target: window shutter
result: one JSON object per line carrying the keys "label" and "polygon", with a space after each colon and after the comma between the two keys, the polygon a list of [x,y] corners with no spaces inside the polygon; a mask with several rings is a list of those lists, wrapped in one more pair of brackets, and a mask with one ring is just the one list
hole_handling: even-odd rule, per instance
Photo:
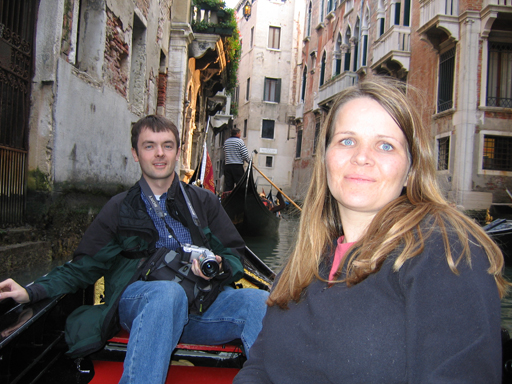
{"label": "window shutter", "polygon": [[279,103],[280,102],[281,84],[281,79],[277,79],[276,85],[276,89],[275,102]]}

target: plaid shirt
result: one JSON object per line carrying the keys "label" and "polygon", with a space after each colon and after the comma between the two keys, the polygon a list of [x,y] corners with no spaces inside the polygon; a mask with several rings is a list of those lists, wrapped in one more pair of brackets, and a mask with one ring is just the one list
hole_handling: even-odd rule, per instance
{"label": "plaid shirt", "polygon": [[[158,201],[161,208],[164,213],[164,218],[160,218],[150,203],[143,191],[141,191],[141,196],[146,206],[147,211],[151,218],[159,234],[159,239],[156,243],[156,248],[166,247],[171,250],[175,250],[182,244],[191,244],[192,242],[191,236],[189,230],[180,222],[172,218],[169,214],[166,208],[166,200],[167,192],[161,195]],[[165,222],[173,230],[175,235],[178,239],[176,240],[166,227]]]}

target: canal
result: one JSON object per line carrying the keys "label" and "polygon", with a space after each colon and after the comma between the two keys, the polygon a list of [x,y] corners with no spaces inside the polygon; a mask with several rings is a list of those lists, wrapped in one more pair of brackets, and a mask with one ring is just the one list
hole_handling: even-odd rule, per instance
{"label": "canal", "polygon": [[[273,269],[275,273],[279,272],[283,264],[286,260],[298,230],[298,217],[286,217],[281,221],[278,233],[275,237],[253,237],[245,236],[244,239],[248,247],[254,251],[262,260],[266,262],[269,267]],[[502,300],[502,326],[508,330],[512,336],[512,292],[509,296]],[[510,282],[512,280],[512,267],[507,267],[505,274]]]}
{"label": "canal", "polygon": [[[285,216],[281,222],[278,232],[276,236],[256,237],[243,237],[249,248],[255,252],[275,273],[279,272],[286,260],[293,245],[298,228],[298,216]],[[25,285],[46,273],[56,265],[62,264],[66,260],[55,260],[51,263],[46,263],[43,265],[31,267],[13,276],[0,276],[0,282],[8,277],[12,277],[21,284]],[[512,336],[512,294],[502,300],[502,326],[506,328]],[[506,269],[506,277],[512,282],[512,266]]]}

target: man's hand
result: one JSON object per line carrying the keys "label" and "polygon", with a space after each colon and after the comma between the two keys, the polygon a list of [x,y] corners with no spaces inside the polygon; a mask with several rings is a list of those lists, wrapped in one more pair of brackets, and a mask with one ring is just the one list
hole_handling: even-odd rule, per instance
{"label": "man's hand", "polygon": [[29,296],[26,290],[12,279],[8,279],[0,283],[0,301],[1,301],[9,297],[13,299],[18,303],[29,303]]}
{"label": "man's hand", "polygon": [[[206,280],[211,280],[211,277],[207,277],[202,273],[199,265],[199,261],[196,259],[194,259],[192,263],[192,271],[195,275],[200,277]],[[219,273],[223,271],[222,266],[222,259],[220,256],[216,255],[217,262],[219,263]]]}

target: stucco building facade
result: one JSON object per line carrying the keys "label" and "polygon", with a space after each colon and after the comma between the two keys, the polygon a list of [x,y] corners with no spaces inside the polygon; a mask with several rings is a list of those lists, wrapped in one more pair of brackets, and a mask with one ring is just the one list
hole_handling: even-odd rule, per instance
{"label": "stucco building facade", "polygon": [[[302,31],[304,4],[302,0],[285,1],[277,0],[256,0],[249,3],[251,8],[250,17],[244,17],[244,8],[248,2],[240,1],[236,8],[239,28],[242,39],[242,49],[238,75],[238,86],[234,99],[238,114],[234,119],[234,125],[241,130],[242,137],[250,153],[255,150],[259,152],[254,156],[254,164],[275,184],[287,193],[291,186],[292,165],[296,144],[295,109],[299,76],[300,51],[302,42]],[[259,191],[269,192],[271,184],[255,170],[254,177]],[[221,141],[229,138],[229,133],[225,133]]]}
{"label": "stucco building facade", "polygon": [[[215,25],[223,21],[225,13],[193,5],[191,1],[153,0],[6,0],[1,15],[0,53],[6,59],[0,62],[2,87],[12,93],[2,99],[0,135],[0,178],[2,183],[0,207],[2,225],[21,223],[27,190],[42,190],[50,194],[66,188],[116,190],[125,188],[138,180],[141,171],[131,156],[130,130],[133,123],[146,114],[158,114],[170,118],[179,128],[182,142],[182,154],[177,172],[182,176],[194,169],[200,156],[208,112],[208,100],[225,87],[228,67],[225,50],[226,40],[234,30],[216,32]],[[209,28],[200,30],[194,27],[200,24]]]}

